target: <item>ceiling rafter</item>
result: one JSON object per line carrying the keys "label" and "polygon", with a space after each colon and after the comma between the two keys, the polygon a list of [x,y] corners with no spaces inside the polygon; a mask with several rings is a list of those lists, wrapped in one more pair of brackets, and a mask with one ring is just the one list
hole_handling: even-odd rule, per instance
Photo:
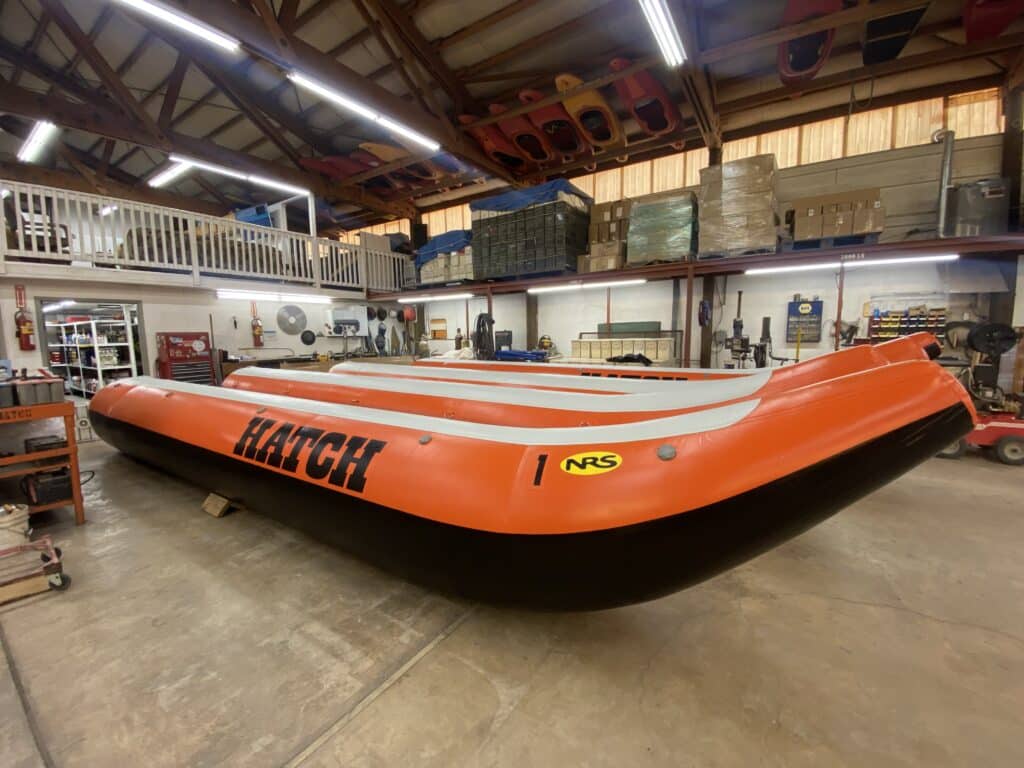
{"label": "ceiling rafter", "polygon": [[278,12],[278,23],[281,29],[285,31],[291,31],[297,18],[297,13],[300,0],[282,0],[281,6]]}
{"label": "ceiling rafter", "polygon": [[368,80],[358,73],[298,38],[293,38],[290,51],[284,56],[279,53],[259,18],[227,0],[182,0],[183,10],[194,18],[219,29],[227,29],[253,53],[274,63],[284,71],[297,69],[316,79],[333,84],[347,93],[349,97],[369,105],[421,134],[439,141],[446,150],[487,171],[514,184],[518,183],[506,169],[492,160],[473,142],[460,134],[452,135],[446,131],[443,122],[436,117],[421,111],[388,90]]}
{"label": "ceiling rafter", "polygon": [[446,37],[433,41],[433,46],[440,50],[456,45],[529,8],[537,4],[543,0],[516,0],[516,1],[468,25],[457,30]]}
{"label": "ceiling rafter", "polygon": [[93,42],[77,23],[64,5],[62,0],[38,0],[51,15],[55,23],[78,51],[100,79],[106,89],[127,115],[134,117],[140,126],[156,137],[160,137],[160,130],[155,122],[139,103],[120,77],[96,48]]}
{"label": "ceiling rafter", "polygon": [[776,102],[789,100],[797,96],[849,85],[868,80],[975,58],[983,58],[993,53],[1016,49],[1024,45],[1024,33],[1016,33],[969,44],[957,46],[899,58],[883,63],[835,73],[792,86],[786,86],[732,101],[721,106],[722,114],[757,108]]}
{"label": "ceiling rafter", "polygon": [[167,89],[162,102],[160,111],[157,121],[162,128],[170,128],[185,76],[190,65],[190,60],[184,53],[179,52],[173,69],[167,82]]}
{"label": "ceiling rafter", "polygon": [[392,34],[404,39],[405,44],[418,59],[424,68],[453,102],[457,111],[462,111],[476,102],[462,81],[447,65],[434,45],[424,37],[411,16],[393,0],[368,0],[377,9],[380,20],[391,28]]}
{"label": "ceiling rafter", "polygon": [[701,59],[705,65],[735,58],[759,49],[774,47],[781,43],[814,33],[849,25],[861,23],[872,19],[928,5],[927,0],[881,0],[870,3],[860,3],[842,11],[817,17],[710,48],[701,52]]}
{"label": "ceiling rafter", "polygon": [[316,174],[305,172],[220,146],[208,141],[169,131],[158,138],[116,113],[95,105],[75,103],[53,94],[37,94],[17,86],[0,85],[0,109],[34,119],[48,119],[61,126],[156,149],[166,153],[174,152],[206,162],[251,173],[274,177],[284,182],[308,189],[318,196],[361,205],[378,213],[402,217],[409,216],[414,209],[406,203],[385,201],[361,188],[326,180]]}
{"label": "ceiling rafter", "polygon": [[[44,10],[40,16],[32,36],[25,48],[26,55],[35,56],[52,20],[52,16],[48,12]],[[24,70],[20,64],[16,63],[14,71],[8,81],[12,84],[17,85]]]}

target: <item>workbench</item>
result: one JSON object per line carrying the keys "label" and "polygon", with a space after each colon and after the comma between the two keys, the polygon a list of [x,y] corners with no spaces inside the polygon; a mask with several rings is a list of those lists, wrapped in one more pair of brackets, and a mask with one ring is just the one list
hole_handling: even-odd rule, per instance
{"label": "workbench", "polygon": [[9,479],[65,467],[69,468],[72,497],[45,504],[29,506],[30,514],[67,506],[73,506],[77,525],[85,522],[84,505],[82,495],[75,426],[75,409],[73,401],[0,408],[0,426],[57,418],[63,418],[67,447],[18,454],[0,458],[0,479]]}

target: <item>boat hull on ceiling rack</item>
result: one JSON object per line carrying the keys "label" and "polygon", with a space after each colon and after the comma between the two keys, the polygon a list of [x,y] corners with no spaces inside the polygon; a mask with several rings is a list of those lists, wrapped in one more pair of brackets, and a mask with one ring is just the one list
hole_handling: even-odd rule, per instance
{"label": "boat hull on ceiling rack", "polygon": [[[825,63],[831,51],[835,35],[835,29],[828,29],[780,43],[777,50],[777,63],[780,79],[784,84],[793,85],[813,78]],[[797,24],[803,21],[838,12],[844,9],[843,0],[788,0],[782,19],[782,26]]]}
{"label": "boat hull on ceiling rack", "polygon": [[598,90],[592,89],[577,93],[573,91],[583,85],[585,81],[574,75],[565,72],[555,78],[556,90],[563,95],[563,106],[586,141],[592,145],[603,149],[621,144],[624,140],[620,123],[614,111]]}
{"label": "boat hull on ceiling rack", "polygon": [[[659,136],[676,131],[681,123],[681,118],[678,108],[663,85],[650,71],[642,70],[615,81],[614,86],[620,101],[628,108],[642,130],[650,136]],[[633,64],[629,59],[617,58],[611,61],[610,67],[613,72],[620,72],[629,68]]]}

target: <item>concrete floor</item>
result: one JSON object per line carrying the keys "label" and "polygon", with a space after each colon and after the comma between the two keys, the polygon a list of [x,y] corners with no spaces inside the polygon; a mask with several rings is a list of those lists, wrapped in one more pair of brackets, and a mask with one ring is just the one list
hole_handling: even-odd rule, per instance
{"label": "concrete floor", "polygon": [[529,766],[1024,766],[1024,471],[972,456],[958,462],[933,461],[796,540],[704,585],[652,603],[594,614],[531,614],[457,602],[412,587],[248,512],[214,520],[199,510],[203,492],[136,464],[98,443],[82,447],[84,464],[98,475],[86,488],[90,523],[75,530],[64,511],[39,526],[59,539],[74,583],[68,592],[48,594],[0,609],[0,640],[13,669],[0,667],[0,763],[6,766]]}

